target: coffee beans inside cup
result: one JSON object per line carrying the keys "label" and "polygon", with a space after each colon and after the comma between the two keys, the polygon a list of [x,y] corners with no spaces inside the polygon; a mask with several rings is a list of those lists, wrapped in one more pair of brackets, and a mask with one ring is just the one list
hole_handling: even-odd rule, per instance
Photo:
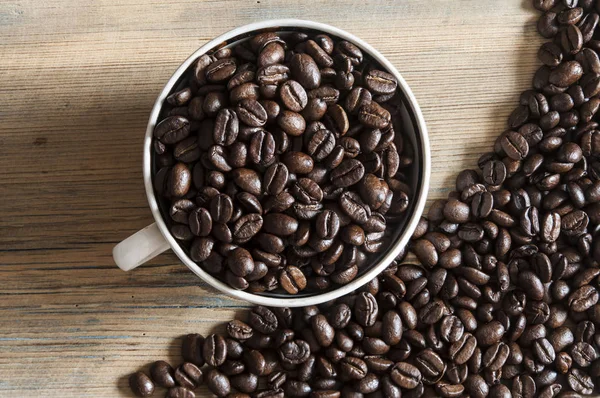
{"label": "coffee beans inside cup", "polygon": [[372,265],[395,238],[412,200],[411,171],[413,164],[413,148],[403,136],[399,114],[402,104],[394,76],[386,72],[352,43],[321,34],[267,32],[201,56],[167,99],[154,132],[154,186],[172,234],[187,251],[193,261],[234,288],[255,293],[271,292],[292,294],[317,292],[348,283]]}

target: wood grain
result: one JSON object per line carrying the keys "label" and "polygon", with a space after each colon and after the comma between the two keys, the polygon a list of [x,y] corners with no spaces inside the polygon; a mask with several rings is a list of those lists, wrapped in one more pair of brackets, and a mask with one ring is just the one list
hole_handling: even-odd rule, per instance
{"label": "wood grain", "polygon": [[348,30],[372,44],[394,63],[414,90],[430,130],[433,158],[430,199],[444,197],[452,188],[457,171],[474,166],[478,155],[492,147],[521,91],[528,88],[538,63],[535,56],[541,41],[534,30],[537,15],[526,0],[402,0],[327,1],[323,0],[198,1],[86,0],[2,0],[0,7],[0,198],[0,397],[102,397],[129,396],[125,376],[160,357],[179,363],[177,336],[191,332],[207,333],[236,315],[245,304],[216,293],[198,280],[170,253],[133,272],[124,274],[112,264],[111,249],[119,241],[153,221],[145,200],[141,173],[142,143],[147,118],[156,95],[180,62],[204,42],[236,26],[263,19],[293,17],[321,21]]}

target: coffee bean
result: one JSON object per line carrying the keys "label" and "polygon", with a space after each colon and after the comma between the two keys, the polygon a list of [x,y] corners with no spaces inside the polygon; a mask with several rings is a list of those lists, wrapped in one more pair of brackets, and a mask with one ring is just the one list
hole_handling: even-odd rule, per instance
{"label": "coffee bean", "polygon": [[310,55],[306,54],[295,54],[290,61],[290,68],[291,74],[304,88],[309,90],[317,88],[321,82],[321,75],[318,66]]}
{"label": "coffee bean", "polygon": [[365,362],[359,358],[353,357],[346,357],[340,361],[340,373],[345,377],[352,380],[359,380],[364,378],[367,374],[368,370],[367,366]]}
{"label": "coffee bean", "polygon": [[276,195],[282,192],[286,185],[289,178],[289,173],[288,169],[285,164],[281,163],[276,163],[268,167],[265,173],[263,179],[263,188],[268,194],[272,195]]}
{"label": "coffee bean", "polygon": [[378,313],[378,306],[377,302],[373,296],[369,293],[363,293],[358,294],[355,304],[355,316],[358,323],[363,326],[371,326],[375,323]]}
{"label": "coffee bean", "polygon": [[540,279],[537,275],[532,272],[527,271],[519,274],[519,284],[531,299],[536,300],[542,300],[544,295],[544,288],[542,283]]}
{"label": "coffee bean", "polygon": [[236,113],[240,121],[251,127],[258,127],[263,126],[266,124],[268,117],[267,112],[263,106],[257,101],[253,99],[244,99],[237,104],[236,109]]}
{"label": "coffee bean", "polygon": [[358,114],[359,122],[368,127],[381,129],[387,127],[391,120],[391,116],[389,112],[384,108],[375,102],[370,102],[372,103],[364,104],[360,107]]}
{"label": "coffee bean", "polygon": [[283,61],[285,55],[283,46],[277,42],[271,42],[264,45],[258,56],[257,60],[257,64],[260,66],[275,64],[279,62]]}
{"label": "coffee bean", "polygon": [[145,397],[149,396],[153,394],[155,388],[154,384],[150,378],[145,373],[141,372],[136,372],[129,377],[129,385],[131,389],[134,394],[141,397]]}
{"label": "coffee bean", "polygon": [[299,268],[292,266],[288,266],[281,271],[279,277],[279,281],[281,285],[288,293],[292,294],[296,294],[305,288],[307,283],[306,278],[304,274]]}
{"label": "coffee bean", "polygon": [[421,373],[418,368],[406,362],[399,362],[394,365],[391,371],[390,375],[395,384],[399,386],[408,390],[414,389],[418,386],[421,381],[422,377]]}
{"label": "coffee bean", "polygon": [[330,239],[334,238],[337,234],[339,230],[340,226],[340,222],[339,217],[337,213],[331,210],[325,210],[316,218],[316,232],[318,236],[324,239]]}
{"label": "coffee bean", "polygon": [[522,135],[518,133],[514,132],[510,132],[502,136],[501,143],[502,148],[511,159],[520,160],[524,159],[528,155],[529,149],[528,143]]}
{"label": "coffee bean", "polygon": [[188,221],[191,231],[194,235],[199,236],[205,237],[209,235],[212,229],[212,218],[209,211],[203,208],[197,208],[189,214]]}
{"label": "coffee bean", "polygon": [[275,154],[275,140],[272,134],[263,130],[261,130],[252,135],[248,149],[248,156],[253,163],[265,166],[270,164],[274,160]]}
{"label": "coffee bean", "polygon": [[300,178],[291,188],[291,192],[294,196],[296,200],[301,203],[308,204],[312,204],[317,203],[322,201],[323,197],[323,193],[321,189],[318,184],[309,178]]}
{"label": "coffee bean", "polygon": [[581,341],[576,343],[571,347],[570,351],[570,355],[573,361],[574,362],[581,367],[588,367],[598,358],[598,354],[592,345]]}
{"label": "coffee bean", "polygon": [[363,203],[359,196],[355,193],[349,191],[342,194],[339,198],[339,203],[342,210],[350,219],[358,224],[364,224],[368,220],[371,215],[370,207]]}
{"label": "coffee bean", "polygon": [[558,33],[559,29],[557,18],[557,14],[551,11],[547,11],[539,20],[537,26],[538,31],[543,37],[548,38],[552,38]]}
{"label": "coffee bean", "polygon": [[295,340],[284,343],[280,346],[278,350],[279,356],[281,360],[284,364],[297,365],[304,363],[309,359],[310,353],[310,348],[307,342],[302,340]]}
{"label": "coffee bean", "polygon": [[548,42],[543,45],[538,52],[538,57],[540,61],[547,65],[551,67],[556,67],[561,63],[563,59],[563,55],[560,47],[552,42]]}
{"label": "coffee bean", "polygon": [[225,223],[230,220],[233,213],[233,203],[231,199],[228,195],[224,194],[219,194],[211,199],[210,206],[210,213],[214,222],[218,222]]}
{"label": "coffee bean", "polygon": [[266,232],[271,233],[275,235],[286,236],[293,234],[298,228],[298,221],[290,216],[280,213],[272,213],[265,215],[263,225]]}
{"label": "coffee bean", "polygon": [[174,144],[187,138],[190,133],[190,124],[189,120],[182,116],[170,116],[165,119],[156,125],[153,133],[155,138],[156,138],[165,144]]}
{"label": "coffee bean", "polygon": [[372,93],[379,94],[393,94],[397,87],[397,83],[394,77],[390,74],[379,70],[374,69],[370,71],[363,77],[366,88],[370,90]]}
{"label": "coffee bean", "polygon": [[464,390],[464,386],[461,384],[449,384],[444,382],[440,382],[435,384],[435,390],[441,397],[446,398],[454,398],[458,397],[463,396]]}
{"label": "coffee bean", "polygon": [[495,160],[491,160],[484,165],[483,170],[483,178],[486,183],[493,186],[497,186],[503,183],[506,178],[506,166],[500,161]]}
{"label": "coffee bean", "polygon": [[313,169],[314,165],[314,161],[309,155],[302,152],[287,152],[283,158],[283,162],[287,167],[290,173],[301,174],[306,174],[310,173]]}
{"label": "coffee bean", "polygon": [[216,369],[210,369],[206,375],[206,382],[207,386],[211,392],[219,397],[223,397],[230,393],[231,385],[228,377],[223,374]]}
{"label": "coffee bean", "polygon": [[278,323],[277,318],[272,311],[265,307],[259,306],[254,309],[250,314],[249,323],[252,327],[261,333],[268,334],[272,333],[276,330]]}
{"label": "coffee bean", "polygon": [[336,168],[331,172],[330,177],[331,181],[335,186],[339,187],[346,188],[353,185],[357,183],[361,180],[364,175],[364,166],[358,161],[354,159],[349,159],[344,161]]}
{"label": "coffee bean", "polygon": [[190,390],[196,389],[203,381],[203,374],[201,370],[195,365],[191,363],[185,363],[178,367],[174,374],[174,377],[177,382],[177,384],[181,386]]}
{"label": "coffee bean", "polygon": [[347,94],[345,101],[345,108],[347,112],[354,115],[357,114],[362,106],[370,104],[372,100],[372,95],[370,91],[362,87],[355,87]]}
{"label": "coffee bean", "polygon": [[[559,33],[559,39],[562,49],[568,54],[574,55],[578,53],[581,49],[583,45],[583,36],[580,29],[575,25],[569,25],[564,30]],[[559,18],[561,15],[559,13]]]}
{"label": "coffee bean", "polygon": [[296,112],[301,112],[306,106],[308,101],[308,97],[306,92],[304,88],[301,84],[296,81],[292,80],[288,80],[281,86],[280,91],[280,96],[283,103],[289,110]]}
{"label": "coffee bean", "polygon": [[585,285],[574,291],[569,297],[568,300],[568,304],[571,310],[575,312],[581,312],[585,311],[593,306],[597,303],[599,298],[599,293],[593,286]]}
{"label": "coffee bean", "polygon": [[567,87],[573,84],[580,79],[583,74],[582,65],[575,61],[568,61],[563,63],[550,73],[549,82],[559,87]]}
{"label": "coffee bean", "polygon": [[567,381],[569,385],[574,391],[578,393],[588,395],[593,393],[594,387],[594,383],[589,375],[585,371],[578,369],[572,369],[567,376]]}
{"label": "coffee bean", "polygon": [[214,126],[213,137],[215,143],[219,145],[229,146],[235,142],[239,132],[239,121],[236,112],[230,109],[221,109],[217,115]]}
{"label": "coffee bean", "polygon": [[223,337],[219,335],[212,334],[204,340],[203,349],[203,357],[207,363],[211,366],[218,366],[222,365],[225,361],[227,354],[227,347],[225,341]]}

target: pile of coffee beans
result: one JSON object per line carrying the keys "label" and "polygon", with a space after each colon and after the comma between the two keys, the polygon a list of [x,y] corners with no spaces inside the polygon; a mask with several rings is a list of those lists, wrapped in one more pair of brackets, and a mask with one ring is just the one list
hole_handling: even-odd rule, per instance
{"label": "pile of coffee beans", "polygon": [[292,294],[318,292],[350,282],[376,261],[379,253],[385,250],[397,231],[393,226],[404,220],[412,194],[407,173],[413,163],[413,149],[403,138],[398,114],[402,105],[395,78],[348,41],[336,41],[324,34],[308,35],[300,32],[276,33],[269,32],[257,35],[241,43],[201,56],[166,101],[166,106],[154,131],[154,186],[163,203],[163,214],[170,223],[170,231],[200,266],[235,288],[256,293],[272,292]]}
{"label": "pile of coffee beans", "polygon": [[600,1],[568,0],[534,0],[534,6],[544,12],[538,24],[541,35],[553,40],[543,45],[538,56],[544,64],[534,76],[534,89],[523,93],[520,104],[509,118],[507,129],[497,140],[492,151],[481,156],[478,170],[464,170],[456,178],[456,188],[446,199],[435,201],[416,229],[409,248],[419,262],[409,263],[402,254],[386,271],[354,293],[323,305],[295,309],[255,307],[245,319],[228,322],[226,335],[187,335],[183,340],[182,352],[185,363],[175,370],[162,361],[151,366],[151,377],[139,372],[131,376],[132,391],[142,396],[150,395],[156,385],[170,388],[166,397],[194,397],[193,388],[204,383],[215,396],[236,398],[295,397],[445,397],[552,397],[573,398],[600,393],[600,132],[596,114],[600,106],[600,41],[595,33],[600,14]]}

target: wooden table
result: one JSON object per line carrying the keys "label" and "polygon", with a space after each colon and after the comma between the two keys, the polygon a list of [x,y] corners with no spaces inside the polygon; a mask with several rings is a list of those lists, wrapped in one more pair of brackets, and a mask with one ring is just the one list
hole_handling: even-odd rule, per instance
{"label": "wooden table", "polygon": [[537,65],[536,52],[542,41],[535,31],[536,14],[528,0],[402,0],[325,1],[321,0],[198,1],[82,0],[2,0],[0,8],[0,397],[104,397],[129,396],[126,375],[161,357],[179,363],[179,336],[191,332],[208,333],[236,315],[244,303],[226,298],[201,282],[171,254],[163,254],[146,266],[126,274],[116,268],[110,255],[113,245],[153,221],[146,202],[141,173],[142,142],[149,112],[162,86],[181,61],[207,40],[236,26],[268,18],[295,17],[320,21],[348,30],[372,44],[394,63],[414,90],[429,127],[433,154],[431,199],[445,196],[452,188],[458,170],[474,166],[479,155],[490,148],[496,135],[502,132],[521,91],[528,88]]}

